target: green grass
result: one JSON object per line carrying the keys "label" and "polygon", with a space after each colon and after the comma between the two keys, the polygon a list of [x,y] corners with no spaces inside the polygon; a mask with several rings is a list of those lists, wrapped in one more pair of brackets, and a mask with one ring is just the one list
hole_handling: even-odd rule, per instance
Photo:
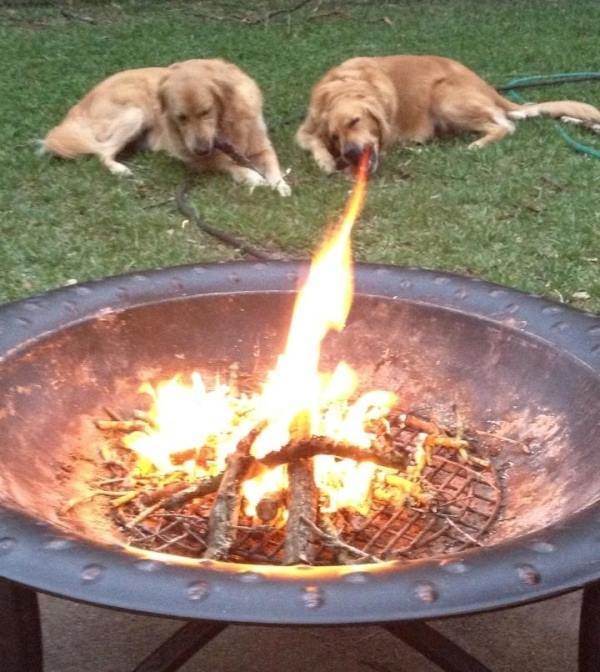
{"label": "green grass", "polygon": [[[513,76],[600,69],[597,28],[600,23],[600,4],[595,0],[558,1],[428,0],[389,3],[323,2],[317,13],[338,12],[311,20],[314,3],[265,25],[206,18],[250,11],[246,2],[125,2],[115,3],[70,3],[73,12],[94,17],[95,24],[66,19],[52,6],[0,10],[0,40],[3,64],[0,81],[0,302],[57,287],[74,278],[80,281],[138,269],[235,258],[236,253],[186,225],[169,200],[185,171],[180,164],[164,155],[139,155],[131,161],[135,179],[119,179],[105,172],[93,158],[72,162],[36,157],[32,146],[92,84],[118,69],[163,64],[192,57],[227,57],[246,69],[263,87],[268,122],[283,166],[290,169],[294,195],[286,200],[264,189],[251,194],[224,176],[199,176],[192,200],[209,222],[267,249],[308,257],[326,224],[340,212],[350,184],[342,177],[325,178],[293,142],[298,117],[305,109],[311,84],[328,68],[349,56],[397,53],[436,53],[460,59],[493,83],[503,83]],[[463,272],[570,302],[589,310],[600,310],[600,162],[577,155],[564,144],[547,121],[522,122],[515,135],[480,152],[468,152],[466,139],[389,152],[377,178],[372,181],[367,206],[354,233],[357,259]],[[600,105],[600,84],[588,83],[526,92],[531,99],[575,97]],[[573,300],[574,292],[588,292],[590,299]],[[595,142],[585,132],[576,133],[585,142]]]}

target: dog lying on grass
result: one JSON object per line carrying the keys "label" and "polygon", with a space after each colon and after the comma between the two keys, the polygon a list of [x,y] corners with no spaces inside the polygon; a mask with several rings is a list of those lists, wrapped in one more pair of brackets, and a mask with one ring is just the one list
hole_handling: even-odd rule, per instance
{"label": "dog lying on grass", "polygon": [[[258,85],[237,66],[219,59],[203,60],[197,59],[174,64],[169,67],[156,67],[128,70],[115,74],[95,86],[84,98],[71,108],[61,123],[50,131],[42,143],[42,149],[68,160],[86,154],[96,155],[107,169],[117,175],[131,175],[130,169],[118,160],[118,155],[127,148],[134,146],[156,151],[163,150],[197,169],[228,172],[235,181],[252,187],[267,185],[277,190],[280,195],[288,196],[291,192],[281,173],[277,156],[269,139],[262,113],[262,96]],[[219,145],[232,147],[258,170],[241,165],[225,153],[218,150]]]}
{"label": "dog lying on grass", "polygon": [[560,101],[520,105],[507,100],[471,70],[456,61],[441,56],[398,56],[353,58],[330,70],[313,88],[307,116],[296,134],[298,145],[310,152],[321,169],[327,173],[356,165],[365,148],[371,147],[371,171],[377,168],[380,152],[395,143],[424,143],[439,135],[473,132],[482,136],[470,144],[469,148],[481,148],[504,137],[515,130],[514,120],[540,116],[561,117],[568,121],[590,124],[595,130],[600,130],[600,111],[592,105],[573,101]]}

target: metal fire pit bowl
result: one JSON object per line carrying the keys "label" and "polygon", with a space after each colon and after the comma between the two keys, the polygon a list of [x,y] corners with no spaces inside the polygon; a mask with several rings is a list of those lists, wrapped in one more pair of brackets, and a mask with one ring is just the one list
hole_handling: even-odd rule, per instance
{"label": "metal fire pit bowl", "polygon": [[189,266],[129,275],[62,289],[0,308],[0,496],[0,576],[35,589],[100,605],[186,618],[259,623],[350,623],[421,619],[490,609],[540,599],[600,578],[600,439],[600,319],[542,299],[471,278],[421,270],[359,264],[356,268],[356,298],[344,333],[328,336],[323,349],[323,369],[343,358],[358,370],[363,386],[397,389],[404,406],[443,420],[456,404],[469,430],[508,436],[493,458],[504,488],[504,505],[483,546],[451,557],[360,566],[292,568],[192,560],[126,549],[113,531],[82,519],[67,523],[56,515],[58,504],[78,490],[70,465],[74,455],[85,456],[95,431],[91,421],[105,405],[121,407],[131,403],[142,380],[159,380],[179,372],[213,370],[237,360],[244,371],[263,372],[272,366],[286,339],[296,286],[308,267],[297,263],[235,263],[219,265]]}

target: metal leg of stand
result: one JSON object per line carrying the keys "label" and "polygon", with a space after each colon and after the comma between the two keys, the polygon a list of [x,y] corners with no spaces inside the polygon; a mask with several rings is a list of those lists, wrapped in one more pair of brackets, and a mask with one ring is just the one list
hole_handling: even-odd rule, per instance
{"label": "metal leg of stand", "polygon": [[400,639],[437,665],[445,672],[491,672],[488,668],[439,632],[422,621],[410,621],[387,624],[384,626],[389,632]]}
{"label": "metal leg of stand", "polygon": [[0,579],[0,666],[3,672],[43,672],[42,640],[39,610],[36,591],[5,580]]}
{"label": "metal leg of stand", "polygon": [[579,635],[579,672],[600,672],[600,582],[596,582],[585,586],[583,593],[583,598],[582,602]]}
{"label": "metal leg of stand", "polygon": [[133,672],[176,672],[199,650],[207,644],[223,630],[227,627],[226,623],[207,621],[192,621],[180,628],[141,663],[137,666]]}

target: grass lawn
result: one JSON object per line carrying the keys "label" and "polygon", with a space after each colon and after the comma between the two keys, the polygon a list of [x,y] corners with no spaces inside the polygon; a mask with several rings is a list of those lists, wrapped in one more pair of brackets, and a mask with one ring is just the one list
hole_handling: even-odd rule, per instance
{"label": "grass lawn", "polygon": [[[2,53],[0,84],[0,301],[15,299],[64,284],[138,269],[235,258],[236,253],[185,224],[170,200],[185,171],[179,163],[161,154],[135,156],[131,161],[134,179],[112,177],[93,158],[70,162],[36,157],[32,146],[91,85],[119,69],[162,64],[194,57],[227,57],[248,71],[263,86],[268,124],[283,166],[291,169],[292,198],[284,199],[266,189],[249,192],[224,176],[200,175],[191,196],[209,223],[239,235],[258,246],[295,257],[308,257],[326,224],[339,213],[350,184],[342,177],[326,178],[293,142],[293,135],[307,103],[310,87],[325,70],[349,56],[400,53],[435,53],[459,59],[493,83],[502,84],[514,76],[600,69],[598,46],[600,3],[595,0],[406,0],[384,3],[313,1],[295,12],[251,25],[230,17],[265,5],[231,2],[171,2],[121,0],[111,3],[67,3],[71,12],[93,19],[94,23],[64,17],[54,5],[1,7],[0,42]],[[392,150],[371,185],[367,206],[354,234],[357,259],[464,272],[564,301],[588,310],[600,311],[600,162],[572,152],[553,130],[552,121],[538,120],[521,123],[515,135],[480,152],[468,152],[466,138],[421,147]],[[579,98],[600,106],[600,82],[526,91],[529,99]],[[575,137],[600,147],[600,140],[575,129]],[[293,6],[292,0],[276,6]]]}

